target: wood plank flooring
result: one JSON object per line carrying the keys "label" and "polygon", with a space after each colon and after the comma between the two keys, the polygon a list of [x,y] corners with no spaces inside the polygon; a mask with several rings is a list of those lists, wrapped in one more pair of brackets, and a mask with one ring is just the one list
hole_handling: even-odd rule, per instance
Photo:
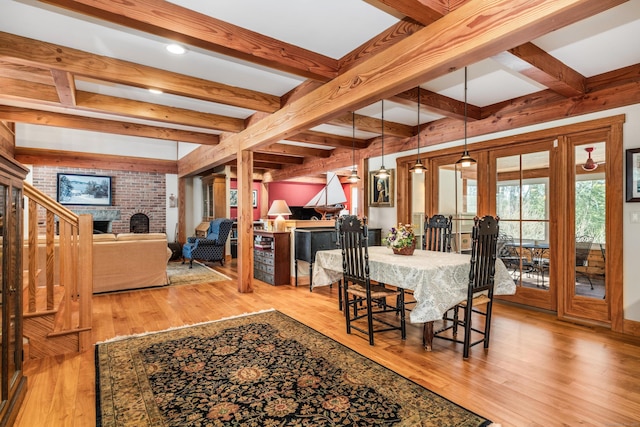
{"label": "wood plank flooring", "polygon": [[[479,346],[472,348],[470,359],[463,361],[461,346],[435,339],[433,352],[427,352],[421,348],[421,325],[409,325],[407,340],[402,342],[397,331],[377,335],[374,348],[361,334],[346,335],[342,314],[338,309],[336,288],[322,288],[310,293],[307,286],[271,286],[259,282],[252,294],[240,294],[236,290],[234,262],[224,267],[214,267],[235,281],[159,288],[101,295],[94,297],[93,342],[99,342],[113,337],[154,331],[267,309],[275,308],[443,396],[504,426],[640,426],[640,340],[621,336],[599,328],[581,326],[559,321],[553,315],[504,304],[495,304],[490,350],[486,352]],[[48,426],[85,427],[95,425],[94,352],[88,351],[82,354],[26,361],[25,373],[28,377],[28,391],[15,425],[19,427]]]}

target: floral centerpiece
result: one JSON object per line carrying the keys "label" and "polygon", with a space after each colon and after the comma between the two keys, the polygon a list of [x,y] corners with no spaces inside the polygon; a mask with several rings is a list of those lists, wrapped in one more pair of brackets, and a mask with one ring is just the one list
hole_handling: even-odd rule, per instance
{"label": "floral centerpiece", "polygon": [[415,249],[416,239],[412,224],[400,224],[396,227],[392,227],[390,232],[384,240],[384,243],[393,250],[395,254],[411,255]]}

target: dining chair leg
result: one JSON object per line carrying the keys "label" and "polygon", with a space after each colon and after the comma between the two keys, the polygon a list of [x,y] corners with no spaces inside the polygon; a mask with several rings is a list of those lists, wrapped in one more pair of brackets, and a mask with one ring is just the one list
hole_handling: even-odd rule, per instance
{"label": "dining chair leg", "polygon": [[399,293],[397,298],[400,302],[396,304],[399,305],[398,310],[400,311],[401,333],[402,340],[406,340],[406,318],[404,306],[404,291],[402,288]]}
{"label": "dining chair leg", "polygon": [[486,350],[489,346],[490,331],[491,323],[492,303],[492,299],[490,299],[486,306],[485,318],[484,347]]}
{"label": "dining chair leg", "polygon": [[453,326],[452,333],[455,338],[457,336],[459,321],[459,306],[454,306],[456,307],[452,308],[453,312]]}
{"label": "dining chair leg", "polygon": [[346,288],[345,286],[344,301],[344,313],[346,321],[346,330],[347,334],[351,334],[351,326],[350,321],[351,323],[350,310],[349,296],[346,292]]}
{"label": "dining chair leg", "polygon": [[470,300],[465,307],[464,312],[465,319],[464,323],[465,327],[465,331],[463,345],[463,359],[468,359],[471,339],[472,325],[472,303]]}
{"label": "dining chair leg", "polygon": [[372,305],[373,302],[369,293],[367,295],[367,314],[368,326],[369,342],[372,347],[374,344],[373,320]]}
{"label": "dining chair leg", "polygon": [[338,294],[339,310],[342,311],[343,311],[343,293],[342,280],[339,280],[338,283]]}

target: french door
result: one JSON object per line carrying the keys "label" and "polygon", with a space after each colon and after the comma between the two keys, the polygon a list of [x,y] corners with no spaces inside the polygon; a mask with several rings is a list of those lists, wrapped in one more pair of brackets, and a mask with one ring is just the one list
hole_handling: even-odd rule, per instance
{"label": "french door", "polygon": [[490,152],[490,169],[496,172],[490,175],[495,178],[490,184],[489,188],[493,189],[490,200],[496,202],[492,209],[500,218],[500,243],[498,256],[502,258],[517,286],[517,294],[505,298],[511,301],[549,310],[556,311],[558,282],[557,277],[557,267],[563,263],[559,256],[557,222],[551,218],[557,218],[557,205],[551,201],[558,200],[557,190],[559,187],[556,176],[553,172],[556,156],[554,149],[554,140],[549,139],[520,146],[515,150],[511,147]]}
{"label": "french door", "polygon": [[464,253],[474,216],[490,214],[500,216],[501,248],[500,256],[508,267],[516,286],[516,294],[499,298],[557,312],[558,318],[610,327],[614,331],[624,331],[624,304],[622,263],[623,255],[623,151],[622,134],[625,116],[615,116],[582,123],[489,141],[478,145],[469,153],[478,163],[470,168],[462,168],[456,164],[461,152],[454,148],[431,153],[424,159],[428,169],[428,174],[411,176],[409,169],[415,162],[415,155],[400,159],[399,172],[408,184],[406,191],[399,185],[398,194],[408,201],[406,211],[399,207],[398,218],[412,222],[421,229],[424,213],[453,215],[455,236],[454,250]]}

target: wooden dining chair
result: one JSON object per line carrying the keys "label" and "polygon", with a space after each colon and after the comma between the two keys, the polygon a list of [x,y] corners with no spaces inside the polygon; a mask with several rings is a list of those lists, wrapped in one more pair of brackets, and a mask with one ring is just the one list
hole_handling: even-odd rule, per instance
{"label": "wooden dining chair", "polygon": [[[339,242],[342,253],[343,273],[343,300],[346,323],[346,333],[351,334],[351,328],[368,335],[370,345],[374,345],[374,333],[393,330],[400,330],[402,339],[406,339],[406,328],[404,306],[404,290],[400,288],[390,289],[381,284],[371,283],[369,272],[368,239],[368,228],[366,224],[366,218],[360,219],[356,216],[349,215],[338,218],[337,225]],[[360,326],[362,322],[357,322],[365,317],[367,322],[367,327]],[[396,301],[392,303],[386,299],[394,297]],[[394,313],[399,316],[390,315],[385,313]]]}
{"label": "wooden dining chair", "polygon": [[[467,290],[467,297],[454,306],[452,310],[447,311],[451,314],[443,319],[443,327],[433,333],[435,337],[463,344],[463,359],[469,358],[469,348],[483,342],[485,349],[489,347],[490,330],[494,288],[494,282],[497,242],[499,231],[499,217],[485,216],[481,218],[475,217],[472,233],[472,245],[470,263],[469,280]],[[484,317],[484,325],[482,329],[472,326],[473,314],[477,314]],[[464,328],[464,339],[458,339],[458,327]],[[472,334],[480,335],[479,339],[472,340]]]}
{"label": "wooden dining chair", "polygon": [[423,239],[422,244],[422,249],[425,250],[445,252],[451,252],[452,224],[452,216],[446,216],[438,214],[431,217],[426,216],[425,218]]}

